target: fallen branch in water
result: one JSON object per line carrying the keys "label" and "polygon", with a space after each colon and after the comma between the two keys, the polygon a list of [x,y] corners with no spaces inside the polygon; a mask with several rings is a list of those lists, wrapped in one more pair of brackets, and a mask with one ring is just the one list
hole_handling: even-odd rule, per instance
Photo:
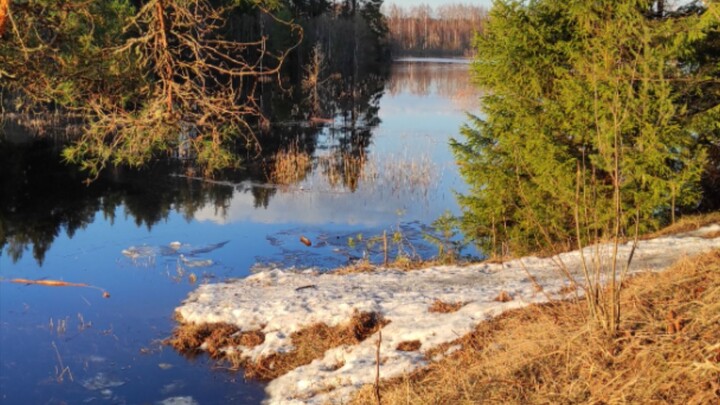
{"label": "fallen branch in water", "polygon": [[90,285],[85,283],[75,283],[57,280],[34,280],[19,278],[8,280],[8,282],[20,284],[33,285],[39,285],[55,287],[84,287],[96,289],[101,291],[104,298],[109,298],[110,294],[105,290],[99,287]]}

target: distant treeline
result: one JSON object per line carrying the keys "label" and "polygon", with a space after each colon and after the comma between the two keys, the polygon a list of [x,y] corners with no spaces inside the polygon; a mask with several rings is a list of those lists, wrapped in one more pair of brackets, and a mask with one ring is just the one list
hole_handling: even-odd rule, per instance
{"label": "distant treeline", "polygon": [[434,9],[426,4],[405,8],[393,4],[385,9],[389,30],[390,47],[394,56],[412,55],[419,56],[466,56],[472,54],[472,41],[476,32],[482,32],[487,14],[487,10],[482,7],[463,4],[451,4],[443,5]]}

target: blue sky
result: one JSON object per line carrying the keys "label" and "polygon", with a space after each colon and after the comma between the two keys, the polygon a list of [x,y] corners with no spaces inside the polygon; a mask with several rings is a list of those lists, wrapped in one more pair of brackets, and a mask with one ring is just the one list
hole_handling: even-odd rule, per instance
{"label": "blue sky", "polygon": [[409,7],[422,4],[427,4],[434,8],[441,5],[446,4],[463,4],[480,5],[489,8],[493,0],[418,0],[385,0],[384,4],[391,4],[393,3],[405,7]]}

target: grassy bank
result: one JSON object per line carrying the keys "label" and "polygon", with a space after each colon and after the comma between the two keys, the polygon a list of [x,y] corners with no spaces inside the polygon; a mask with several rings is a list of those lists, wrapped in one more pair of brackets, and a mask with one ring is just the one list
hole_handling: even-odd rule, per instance
{"label": "grassy bank", "polygon": [[[696,258],[683,260],[665,272],[644,274],[630,280],[622,294],[623,322],[620,336],[610,338],[592,327],[585,302],[555,302],[508,312],[490,321],[479,324],[473,333],[428,354],[428,358],[456,344],[460,348],[449,356],[414,374],[380,384],[381,404],[500,403],[642,403],[707,404],[720,402],[720,250]],[[367,385],[354,397],[353,404],[377,403],[374,387]]]}

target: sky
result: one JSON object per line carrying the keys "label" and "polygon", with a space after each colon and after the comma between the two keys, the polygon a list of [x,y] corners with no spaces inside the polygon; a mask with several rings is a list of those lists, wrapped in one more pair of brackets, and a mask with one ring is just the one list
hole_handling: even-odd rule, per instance
{"label": "sky", "polygon": [[393,3],[403,7],[411,7],[417,5],[423,4],[427,4],[434,8],[446,4],[466,4],[482,6],[489,8],[493,0],[385,0],[384,3],[389,5]]}

